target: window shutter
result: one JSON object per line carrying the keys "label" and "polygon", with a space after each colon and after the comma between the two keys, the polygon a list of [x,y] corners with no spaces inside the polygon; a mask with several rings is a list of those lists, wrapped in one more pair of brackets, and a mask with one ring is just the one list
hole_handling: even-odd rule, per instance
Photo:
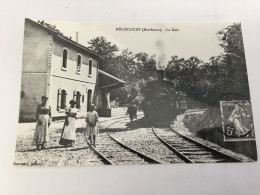
{"label": "window shutter", "polygon": [[68,103],[67,105],[68,100],[67,96],[68,94],[66,89],[65,91],[65,96],[66,102],[65,103],[67,108]]}
{"label": "window shutter", "polygon": [[67,104],[67,97],[66,99],[67,93],[65,89],[64,89],[62,90],[61,91],[61,100],[60,98],[61,109],[65,109]]}
{"label": "window shutter", "polygon": [[78,55],[77,58],[76,62],[77,60],[77,72],[80,72],[81,64],[81,55]]}
{"label": "window shutter", "polygon": [[67,90],[65,90],[65,94],[66,102],[66,108],[68,104],[67,105],[68,100],[67,96],[68,94]]}
{"label": "window shutter", "polygon": [[61,108],[61,88],[58,89],[57,102],[57,110],[60,110]]}
{"label": "window shutter", "polygon": [[77,93],[76,89],[73,93],[73,100],[77,101],[76,100]]}

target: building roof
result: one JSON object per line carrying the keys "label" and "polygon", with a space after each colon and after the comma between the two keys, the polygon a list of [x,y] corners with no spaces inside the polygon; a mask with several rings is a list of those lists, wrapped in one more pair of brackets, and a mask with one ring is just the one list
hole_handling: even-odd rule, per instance
{"label": "building roof", "polygon": [[28,18],[27,18],[24,20],[30,22],[47,31],[51,33],[52,33],[52,35],[72,45],[84,50],[85,51],[95,56],[100,59],[104,59],[104,58],[90,49],[86,47],[85,46],[80,44],[65,36],[58,30],[50,28],[51,27],[46,26],[46,24],[44,24],[38,23]]}
{"label": "building roof", "polygon": [[103,88],[112,89],[118,88],[124,86],[124,85],[126,82],[106,72],[101,70],[98,70],[98,71],[100,75],[100,89],[105,89]]}
{"label": "building roof", "polygon": [[98,71],[100,71],[98,72],[109,77],[121,83],[124,83],[125,85],[126,82],[108,73],[99,69]]}

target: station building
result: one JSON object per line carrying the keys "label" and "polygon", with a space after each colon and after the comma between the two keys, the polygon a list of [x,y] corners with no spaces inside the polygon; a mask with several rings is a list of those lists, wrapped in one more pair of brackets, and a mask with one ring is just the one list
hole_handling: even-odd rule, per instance
{"label": "station building", "polygon": [[19,122],[31,121],[35,121],[35,113],[37,105],[41,103],[41,96],[46,94],[49,98],[49,104],[51,107],[53,117],[59,118],[65,116],[65,108],[69,106],[69,102],[72,98],[78,102],[77,106],[80,115],[84,116],[88,110],[91,103],[95,104],[101,115],[111,116],[110,103],[110,94],[111,90],[124,86],[125,82],[110,74],[99,69],[99,62],[104,59],[98,54],[68,37],[64,36],[61,32],[50,27],[44,23],[34,21],[30,19],[25,19],[24,41],[23,50],[22,73]]}

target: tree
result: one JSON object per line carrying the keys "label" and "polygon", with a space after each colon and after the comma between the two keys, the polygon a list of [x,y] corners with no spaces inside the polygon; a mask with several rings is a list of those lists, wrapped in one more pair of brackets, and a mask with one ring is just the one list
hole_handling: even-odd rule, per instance
{"label": "tree", "polygon": [[249,92],[247,76],[246,65],[242,36],[241,26],[239,23],[235,23],[218,32],[217,36],[220,41],[220,46],[224,48],[225,53],[220,55],[211,57],[209,63],[204,63],[196,57],[191,57],[186,60],[182,58],[180,59],[176,56],[172,56],[170,61],[166,70],[166,76],[171,79],[177,79],[179,82],[178,89],[186,93],[196,101],[209,105],[219,105],[219,98],[224,94],[239,94],[249,99]]}
{"label": "tree", "polygon": [[107,41],[105,37],[101,36],[99,37],[97,37],[92,39],[87,43],[91,46],[88,48],[97,53],[106,59],[114,58],[119,50],[119,49],[115,44],[111,44],[113,43]]}
{"label": "tree", "polygon": [[149,80],[150,78],[155,79],[156,79],[157,74],[156,73],[156,64],[155,55],[148,56],[150,55],[144,52],[140,52],[136,54],[135,53],[136,67],[137,72],[136,70],[137,75],[136,76],[143,79],[144,80]]}
{"label": "tree", "polygon": [[244,50],[242,34],[241,25],[240,23],[233,23],[235,24],[231,25],[217,33],[218,39],[221,41],[220,46],[224,48],[225,53],[224,57],[226,61],[226,65],[227,67],[225,69],[229,74],[230,79],[228,80],[231,82],[230,86],[230,90],[234,93],[238,93],[248,98],[250,98],[249,92],[248,81],[246,65],[245,55]]}
{"label": "tree", "polygon": [[114,44],[106,40],[106,38],[101,36],[92,39],[88,42],[90,45],[90,49],[97,53],[105,58],[100,64],[100,69],[101,69],[127,82],[124,87],[116,89],[111,92],[111,100],[118,98],[124,105],[133,101],[139,102],[143,100],[143,88],[146,84],[147,80],[151,77],[156,79],[155,55],[150,56],[146,53],[142,52],[135,54],[128,49],[124,49],[120,52],[119,48]]}

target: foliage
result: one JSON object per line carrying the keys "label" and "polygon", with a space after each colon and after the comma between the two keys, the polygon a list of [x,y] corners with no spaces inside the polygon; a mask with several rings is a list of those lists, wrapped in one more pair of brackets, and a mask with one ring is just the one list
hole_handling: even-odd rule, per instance
{"label": "foliage", "polygon": [[[218,98],[227,93],[239,94],[249,99],[249,93],[245,58],[243,44],[241,27],[239,23],[235,23],[220,31],[216,35],[220,42],[220,46],[224,48],[224,53],[217,56],[212,56],[207,64],[193,55],[189,59],[179,58],[175,55],[172,56],[165,73],[166,77],[175,82],[177,89],[186,93],[188,97],[193,98],[192,102],[198,102],[207,105],[216,105],[218,102]],[[89,48],[103,56],[105,59],[100,65],[101,69],[127,82],[127,84],[123,87],[112,91],[111,96],[111,100],[117,98],[124,104],[132,102],[140,103],[143,99],[144,91],[147,81],[152,80],[157,78],[155,62],[155,55],[149,55],[145,52],[135,53],[127,49],[120,51],[118,47],[110,42],[104,37],[97,37],[89,41],[90,46]]]}
{"label": "foliage", "polygon": [[241,27],[239,23],[234,23],[234,24],[218,32],[217,35],[220,42],[220,46],[224,48],[225,53],[220,55],[211,57],[209,63],[204,63],[196,57],[191,57],[186,60],[177,56],[172,56],[171,61],[170,61],[166,70],[166,76],[171,79],[177,80],[179,84],[178,89],[186,93],[196,101],[208,105],[216,105],[218,102],[218,98],[225,94],[239,94],[249,99],[249,93],[245,58],[243,44]]}
{"label": "foliage", "polygon": [[111,44],[113,43],[107,41],[105,37],[101,36],[102,37],[97,37],[93,39],[92,39],[88,42],[90,45],[89,49],[90,48],[93,51],[104,57],[106,59],[110,59],[115,57],[117,51],[118,53],[119,49],[115,44]]}
{"label": "foliage", "polygon": [[124,87],[116,89],[111,92],[111,100],[118,98],[122,104],[127,104],[133,101],[138,105],[143,99],[143,89],[150,77],[155,78],[156,74],[155,59],[155,55],[150,56],[146,53],[142,52],[136,54],[131,51],[127,49],[120,51],[118,47],[110,42],[107,41],[106,38],[101,36],[102,37],[97,37],[89,41],[90,46],[89,48],[103,56],[105,58],[100,64],[100,69],[101,69],[127,82]]}

